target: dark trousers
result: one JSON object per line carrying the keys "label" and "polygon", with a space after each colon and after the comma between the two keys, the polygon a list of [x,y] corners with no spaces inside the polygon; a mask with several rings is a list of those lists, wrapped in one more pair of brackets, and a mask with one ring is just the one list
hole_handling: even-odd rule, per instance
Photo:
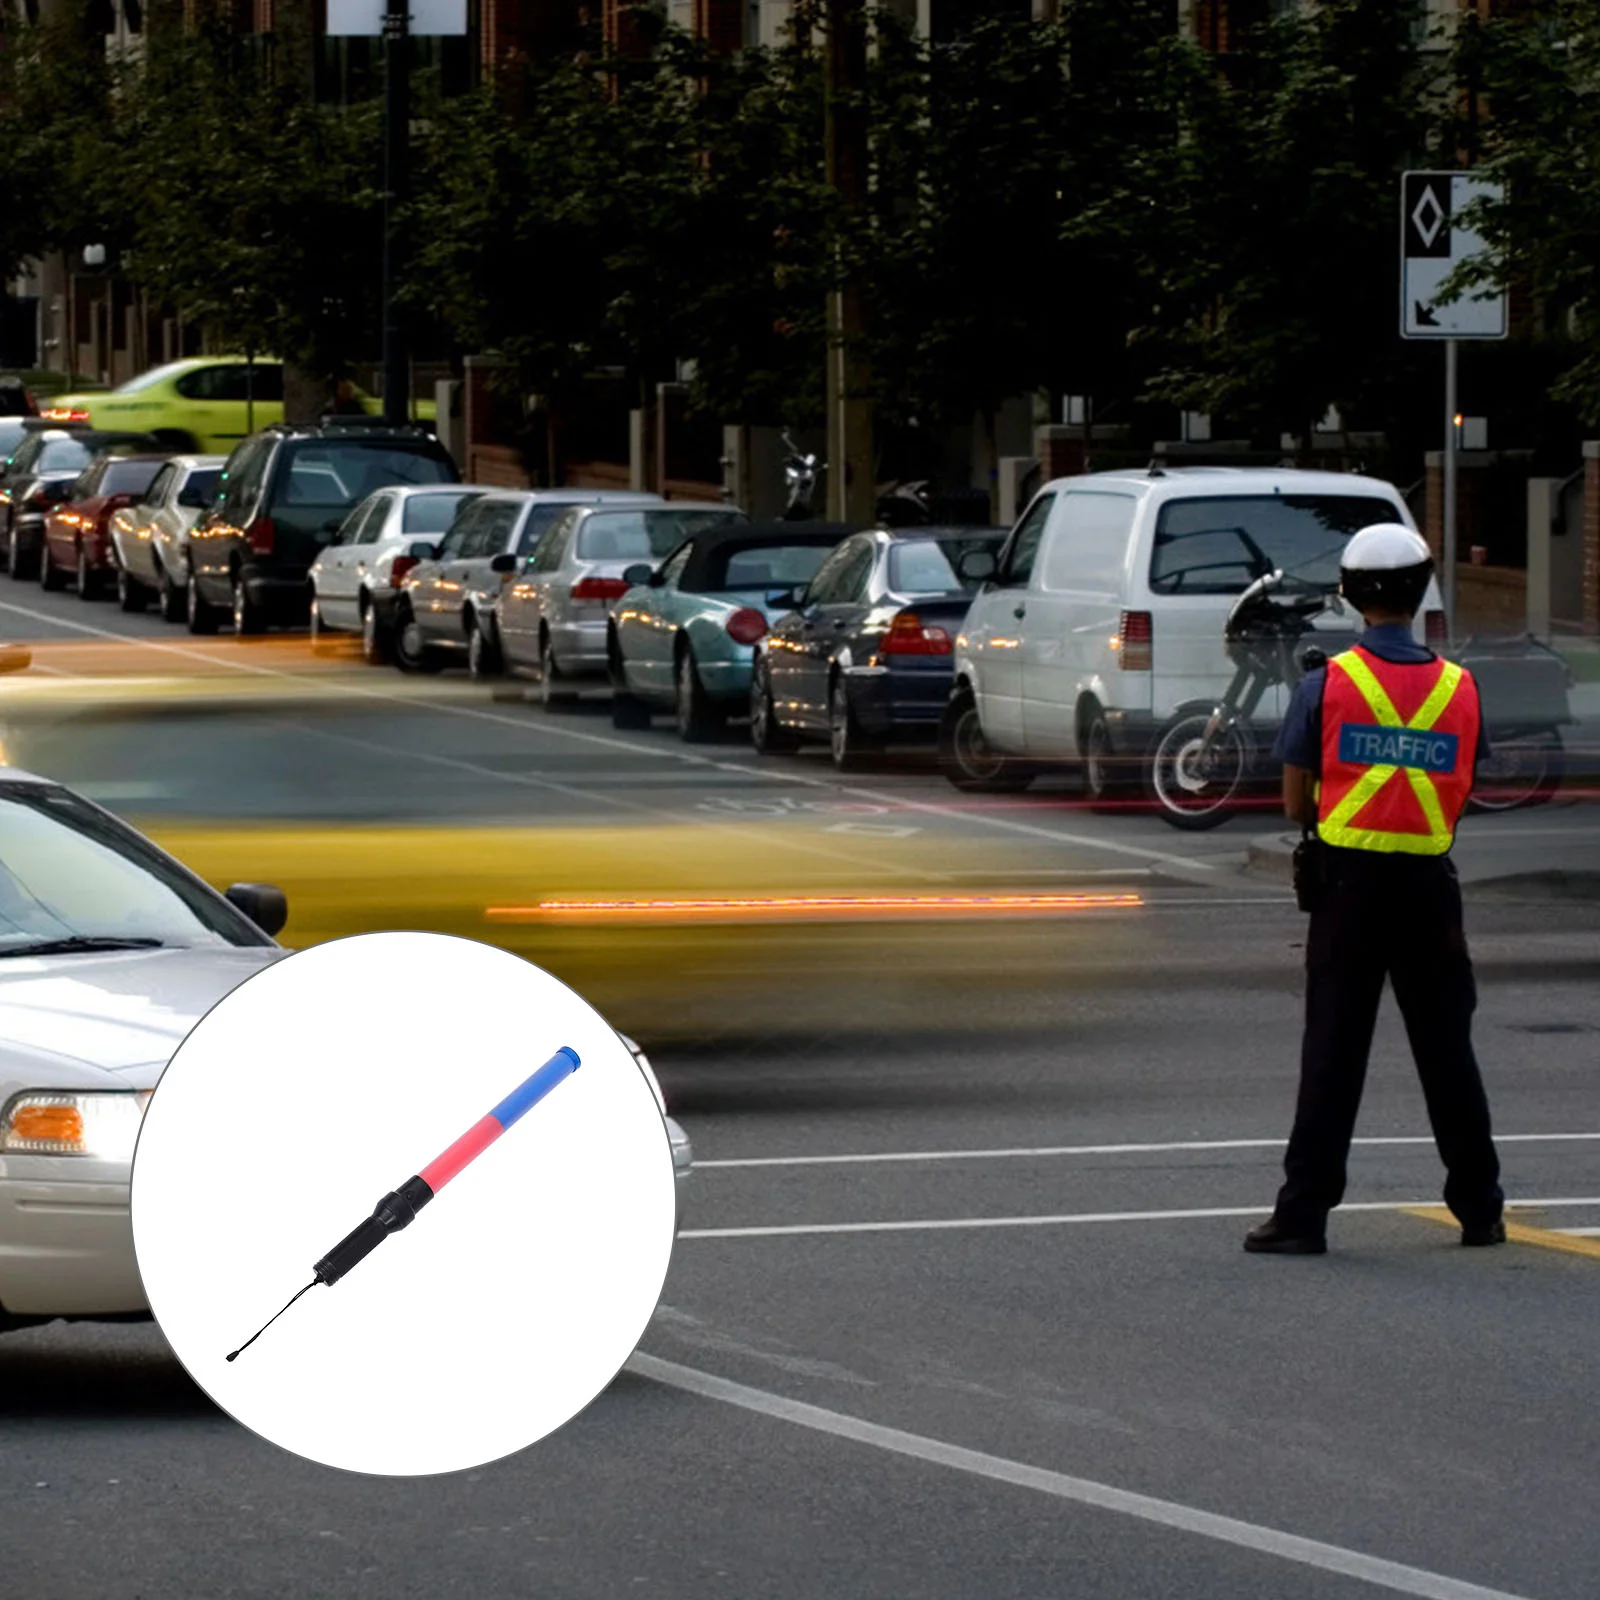
{"label": "dark trousers", "polygon": [[1321,1234],[1328,1212],[1342,1201],[1346,1185],[1346,1164],[1364,1083],[1377,1011],[1386,976],[1392,982],[1417,1067],[1436,1144],[1447,1171],[1444,1202],[1466,1227],[1491,1223],[1501,1216],[1503,1201],[1488,1105],[1469,1034],[1477,993],[1464,935],[1459,882],[1450,860],[1336,850],[1333,882],[1324,904],[1311,915],[1307,947],[1306,1018],[1297,1109],[1274,1215],[1296,1233]]}

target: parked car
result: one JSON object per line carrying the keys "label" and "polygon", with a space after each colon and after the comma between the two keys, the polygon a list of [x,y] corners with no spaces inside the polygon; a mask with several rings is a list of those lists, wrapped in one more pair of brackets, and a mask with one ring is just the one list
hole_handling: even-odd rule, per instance
{"label": "parked car", "polygon": [[186,590],[188,626],[193,633],[213,633],[227,610],[239,635],[257,633],[273,623],[301,623],[308,617],[311,592],[308,576],[312,561],[333,538],[352,508],[379,486],[453,484],[459,477],[450,455],[432,434],[419,428],[343,422],[304,426],[276,424],[242,443],[227,459],[214,505],[194,524],[189,537],[191,579]]}
{"label": "parked car", "polygon": [[0,545],[0,565],[16,579],[37,576],[47,513],[65,498],[76,480],[97,454],[148,450],[153,442],[141,436],[77,428],[48,427],[28,431],[7,462],[4,477],[0,479],[0,516],[3,520],[3,541]]}
{"label": "parked car", "polygon": [[532,491],[502,491],[485,495],[465,506],[430,556],[407,574],[394,602],[394,655],[402,671],[435,672],[453,661],[467,665],[479,613],[505,580],[534,550],[555,520],[570,507],[589,504],[662,505],[661,497],[649,494],[564,488]]}
{"label": "parked car", "polygon": [[13,375],[0,375],[0,418],[38,417],[39,409],[33,397],[21,379]]}
{"label": "parked car", "polygon": [[640,562],[623,575],[632,585],[616,603],[608,630],[607,656],[614,692],[613,723],[621,729],[647,726],[656,707],[672,707],[680,736],[689,742],[707,739],[732,714],[748,705],[754,645],[766,635],[773,618],[791,607],[834,547],[856,530],[848,525],[791,522],[749,523],[703,531],[686,540],[654,570]]}
{"label": "parked car", "polygon": [[[19,890],[0,905],[0,1331],[55,1319],[123,1318],[149,1310],[135,1262],[128,1206],[132,1156],[143,1112],[173,1052],[200,1017],[238,984],[287,953],[273,938],[287,918],[284,897],[269,886],[241,883],[221,896],[129,826],[64,787],[26,773],[0,768],[0,873]],[[692,1149],[681,1125],[666,1117],[679,1196],[692,1168]],[[637,1043],[625,1039],[666,1116],[660,1085]]]}
{"label": "parked car", "polygon": [[[253,433],[283,421],[284,380],[282,364],[276,358],[224,355],[187,358],[158,366],[109,391],[65,394],[52,397],[43,413],[55,420],[85,422],[97,427],[132,429],[152,434],[170,451],[185,453],[227,453]],[[354,404],[367,415],[381,415],[381,403],[355,386],[348,385]],[[426,401],[412,408],[418,420],[432,420],[435,407]]]}
{"label": "parked car", "polygon": [[[463,505],[490,490],[482,486],[456,484],[421,487],[396,486],[377,490],[356,506],[311,566],[311,626],[314,645],[323,632],[344,630],[362,633],[364,655],[373,664],[387,660],[392,646],[392,596],[421,558],[412,546],[431,546],[446,534]],[[374,595],[384,594],[381,610]]]}
{"label": "parked car", "polygon": [[[1338,473],[1256,468],[1153,469],[1149,472],[1103,473],[1055,480],[1039,491],[1008,538],[992,573],[981,553],[964,559],[968,576],[986,576],[957,639],[954,687],[940,735],[946,772],[961,788],[1020,789],[1040,766],[1081,762],[1090,799],[1109,800],[1148,781],[1149,755],[1168,720],[1214,706],[1234,671],[1224,648],[1223,623],[1233,600],[1256,578],[1276,568],[1307,582],[1336,586],[1340,554],[1350,534],[1379,520],[1413,524],[1399,491],[1378,479]],[[1444,617],[1434,585],[1416,623],[1418,638],[1443,639]],[[1275,725],[1286,705],[1286,688],[1270,691],[1260,714]]]}
{"label": "parked car", "polygon": [[189,570],[188,532],[215,498],[225,457],[185,455],[168,459],[138,502],[114,511],[109,525],[119,604],[124,611],[139,612],[155,597],[165,621],[184,621]]}
{"label": "parked car", "polygon": [[858,533],[833,550],[801,596],[797,609],[778,618],[757,649],[751,680],[751,725],[754,747],[763,752],[789,747],[808,737],[828,739],[835,765],[846,770],[896,738],[936,735],[953,680],[954,644],[978,581],[959,576],[959,564],[969,551],[995,553],[1006,536],[1005,529],[907,527]]}
{"label": "parked car", "polygon": [[98,456],[73,482],[65,498],[46,515],[39,565],[39,582],[45,590],[59,589],[74,580],[81,598],[90,599],[100,594],[106,580],[115,570],[110,532],[112,515],[135,504],[148,490],[167,458],[156,455]]}
{"label": "parked car", "polygon": [[[622,574],[640,561],[652,566],[697,532],[748,524],[748,516],[727,504],[691,502],[621,507],[609,502],[570,508],[554,520],[521,567],[477,615],[477,631],[469,643],[474,676],[532,672],[549,700],[571,692],[577,680],[605,677],[608,666],[606,648],[609,605],[631,587]],[[501,557],[496,568],[503,571],[509,564]]]}

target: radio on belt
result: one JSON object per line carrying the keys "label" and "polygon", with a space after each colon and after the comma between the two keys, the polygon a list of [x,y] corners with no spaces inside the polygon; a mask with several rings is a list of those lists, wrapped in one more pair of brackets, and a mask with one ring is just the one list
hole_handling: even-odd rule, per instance
{"label": "radio on belt", "polygon": [[438,1191],[580,1066],[580,1058],[574,1050],[564,1045],[543,1065],[436,1158],[378,1202],[372,1213],[315,1264],[313,1280],[302,1289],[248,1341],[225,1358],[232,1362],[305,1293],[318,1284],[332,1285],[345,1276],[389,1235],[408,1226]]}

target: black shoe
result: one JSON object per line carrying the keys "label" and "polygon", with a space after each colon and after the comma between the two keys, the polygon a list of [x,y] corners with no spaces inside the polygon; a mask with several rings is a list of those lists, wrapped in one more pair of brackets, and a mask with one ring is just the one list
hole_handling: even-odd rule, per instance
{"label": "black shoe", "polygon": [[1507,1239],[1506,1227],[1503,1220],[1497,1220],[1491,1223],[1462,1227],[1460,1242],[1462,1246],[1476,1248],[1487,1247],[1505,1243]]}
{"label": "black shoe", "polygon": [[1321,1233],[1311,1234],[1290,1232],[1274,1217],[1251,1230],[1245,1237],[1244,1248],[1249,1253],[1264,1253],[1317,1255],[1327,1253],[1326,1237]]}

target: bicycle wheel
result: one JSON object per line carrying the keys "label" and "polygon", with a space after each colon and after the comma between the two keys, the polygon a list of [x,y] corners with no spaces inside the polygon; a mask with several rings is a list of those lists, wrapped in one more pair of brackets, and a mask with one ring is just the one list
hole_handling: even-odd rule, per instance
{"label": "bicycle wheel", "polygon": [[1236,726],[1207,739],[1211,713],[1197,712],[1178,716],[1164,728],[1153,753],[1149,774],[1150,790],[1165,821],[1181,829],[1197,831],[1213,827],[1226,820],[1248,767],[1248,752]]}

